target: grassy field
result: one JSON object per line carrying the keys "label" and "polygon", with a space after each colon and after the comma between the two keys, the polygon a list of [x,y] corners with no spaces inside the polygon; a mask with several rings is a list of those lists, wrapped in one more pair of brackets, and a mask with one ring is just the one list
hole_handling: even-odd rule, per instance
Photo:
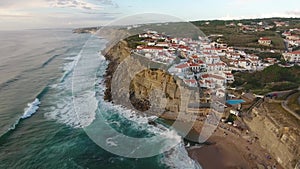
{"label": "grassy field", "polygon": [[273,66],[268,67],[262,71],[254,72],[253,73],[247,72],[238,72],[234,73],[235,81],[232,85],[234,87],[241,87],[248,91],[251,91],[257,94],[265,94],[271,91],[280,91],[294,89],[299,87],[300,85],[300,66],[295,66],[291,68],[283,68],[277,65],[273,65]]}
{"label": "grassy field", "polygon": [[298,114],[300,115],[300,105],[298,99],[300,96],[300,92],[298,92],[294,94],[289,98],[287,106],[292,110]]}
{"label": "grassy field", "polygon": [[[253,19],[235,20],[223,21],[219,20],[207,21],[196,21],[192,22],[194,24],[202,30],[206,35],[215,34],[223,34],[222,40],[227,43],[231,46],[246,47],[258,48],[267,49],[273,49],[284,50],[284,42],[281,36],[281,33],[291,28],[300,28],[300,18],[266,18],[264,19]],[[272,29],[260,32],[245,32],[241,31],[239,26],[225,26],[233,22],[236,25],[241,22],[244,25],[252,25],[257,26],[257,23],[260,22],[266,23],[270,26],[275,26],[274,21],[281,21],[288,22],[289,26],[277,27],[272,28]],[[269,37],[272,41],[272,46],[268,47],[269,46],[263,46],[258,44],[257,41],[261,37]],[[206,22],[210,22],[207,25]]]}
{"label": "grassy field", "polygon": [[[239,26],[229,26],[212,24],[206,25],[204,25],[200,24],[202,25],[197,25],[201,31],[202,31],[208,36],[212,34],[221,34],[224,36],[219,39],[223,42],[226,43],[230,46],[245,47],[257,48],[266,49],[273,49],[284,50],[285,48],[283,39],[279,33],[278,33],[274,30],[268,30],[260,32],[245,32],[241,31]],[[271,39],[272,41],[272,45],[270,46],[265,46],[258,44],[258,39],[261,37],[267,37]],[[215,40],[217,39],[212,39]]]}
{"label": "grassy field", "polygon": [[[298,18],[291,19],[287,18],[268,18],[266,19],[251,19],[241,20],[223,21],[219,20],[205,21],[181,22],[159,23],[146,24],[135,27],[129,30],[125,29],[132,35],[135,35],[144,32],[148,30],[154,30],[171,36],[172,37],[187,37],[191,38],[196,39],[200,36],[208,36],[214,34],[220,34],[224,36],[220,37],[209,37],[215,42],[218,38],[220,42],[226,43],[230,46],[263,49],[267,49],[269,50],[274,49],[281,50],[285,50],[284,42],[281,36],[282,32],[290,28],[300,27],[300,19]],[[245,32],[240,29],[241,28],[235,24],[241,23],[245,25],[251,25],[255,27],[258,22],[263,22],[268,24],[266,25],[274,26],[274,21],[288,21],[290,26],[286,27],[275,27],[269,30],[258,32],[252,31]],[[258,44],[258,39],[261,37],[266,37],[271,38],[272,42],[271,46],[265,46]],[[235,26],[229,26],[227,25],[234,22]],[[206,24],[207,21],[210,24]]]}
{"label": "grassy field", "polygon": [[205,36],[203,32],[193,24],[189,22],[173,22],[171,23],[167,23],[159,24],[155,23],[151,24],[140,25],[140,27],[129,29],[131,30],[127,30],[130,34],[131,35],[135,35],[137,34],[146,32],[147,30],[151,30],[156,31],[159,33],[163,33],[172,37],[187,38],[198,39],[199,36],[203,37]]}
{"label": "grassy field", "polygon": [[268,115],[269,115],[275,119],[280,124],[284,126],[292,126],[298,128],[296,127],[300,127],[299,121],[292,115],[288,112],[283,109],[280,103],[270,103],[266,104],[266,105],[269,111],[270,110]]}

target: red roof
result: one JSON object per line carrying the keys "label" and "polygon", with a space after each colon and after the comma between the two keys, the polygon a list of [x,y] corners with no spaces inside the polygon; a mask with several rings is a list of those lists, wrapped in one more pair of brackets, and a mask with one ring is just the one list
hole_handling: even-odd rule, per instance
{"label": "red roof", "polygon": [[218,59],[220,57],[218,56],[209,56],[212,58]]}
{"label": "red roof", "polygon": [[187,80],[183,80],[187,83],[196,83],[198,82],[194,79],[189,79]]}
{"label": "red roof", "polygon": [[217,50],[214,48],[205,48],[205,50]]}
{"label": "red roof", "polygon": [[198,60],[197,63],[199,64],[203,64],[205,63],[201,60]]}
{"label": "red roof", "polygon": [[203,73],[202,78],[207,78],[211,77],[211,78],[224,80],[225,78],[221,76],[213,74],[204,74]]}
{"label": "red roof", "polygon": [[217,75],[211,75],[212,78],[223,80],[226,79],[224,77]]}
{"label": "red roof", "polygon": [[211,81],[209,80],[205,80],[206,83],[211,83]]}
{"label": "red roof", "polygon": [[272,40],[266,37],[261,37],[260,40],[264,40],[267,41]]}
{"label": "red roof", "polygon": [[181,49],[185,49],[189,50],[190,48],[188,46],[180,45],[177,47]]}
{"label": "red roof", "polygon": [[276,58],[265,58],[265,60],[276,60]]}
{"label": "red roof", "polygon": [[199,66],[199,64],[193,63],[192,64],[191,62],[190,67],[194,67]]}
{"label": "red roof", "polygon": [[202,78],[208,78],[210,76],[208,74],[204,74],[203,73]]}
{"label": "red roof", "polygon": [[235,56],[239,56],[241,55],[237,53],[233,53],[230,55]]}
{"label": "red roof", "polygon": [[144,49],[151,49],[160,50],[165,49],[163,47],[153,46],[148,46],[141,48]]}
{"label": "red roof", "polygon": [[156,44],[170,44],[167,42],[159,42]]}
{"label": "red roof", "polygon": [[300,50],[291,52],[289,53],[293,54],[300,54]]}
{"label": "red roof", "polygon": [[188,64],[184,63],[186,64],[181,64],[176,66],[176,68],[182,69],[183,68],[187,68],[188,66]]}
{"label": "red roof", "polygon": [[220,66],[224,66],[227,65],[223,62],[219,62],[217,63],[216,64],[216,65]]}
{"label": "red roof", "polygon": [[249,58],[249,60],[254,61],[259,61],[259,59],[253,58]]}

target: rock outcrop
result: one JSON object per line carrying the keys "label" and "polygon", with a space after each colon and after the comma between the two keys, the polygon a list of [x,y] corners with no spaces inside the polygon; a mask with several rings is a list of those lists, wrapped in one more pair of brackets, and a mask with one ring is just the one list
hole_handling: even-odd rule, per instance
{"label": "rock outcrop", "polygon": [[122,40],[112,47],[108,51],[105,55],[106,59],[110,61],[106,74],[106,83],[105,100],[114,102],[115,104],[119,104],[148,114],[152,114],[162,116],[165,118],[175,120],[179,112],[185,111],[189,102],[195,102],[197,99],[197,93],[192,91],[185,86],[183,84],[182,80],[176,79],[166,71],[166,65],[160,65],[134,53],[132,53],[126,41]]}
{"label": "rock outcrop", "polygon": [[297,169],[297,162],[299,166],[300,160],[300,149],[299,145],[300,139],[299,132],[299,128],[290,126],[284,125],[270,115],[271,110],[264,103],[252,110],[253,118],[250,120],[245,120],[251,131],[255,133],[260,142],[261,146],[268,150],[284,168],[291,169]]}

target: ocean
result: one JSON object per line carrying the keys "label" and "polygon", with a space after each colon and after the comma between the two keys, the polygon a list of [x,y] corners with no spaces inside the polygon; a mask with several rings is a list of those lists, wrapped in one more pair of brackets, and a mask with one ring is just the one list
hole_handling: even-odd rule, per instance
{"label": "ocean", "polygon": [[[128,158],[116,155],[105,150],[96,144],[86,133],[86,128],[93,125],[95,119],[99,117],[96,113],[79,119],[74,109],[72,94],[72,77],[76,64],[84,53],[100,55],[99,51],[105,46],[107,40],[88,34],[73,34],[71,29],[45,30],[5,31],[0,32],[0,39],[1,43],[0,50],[0,168],[14,168],[18,169],[37,168],[49,169],[56,168],[70,168],[133,169],[190,168],[201,168],[198,164],[189,158],[182,142],[168,152],[146,158]],[[113,104],[104,102],[101,94],[96,96],[100,112],[112,126],[116,123],[127,128],[125,132],[138,137],[149,136],[149,129],[154,128],[138,122],[143,118],[136,118],[133,122],[124,116],[135,116],[132,112]],[[104,60],[101,55],[96,81],[103,82],[103,76],[108,63]],[[99,93],[104,90],[104,85],[97,84],[94,92]],[[176,132],[172,132],[174,136],[178,136]],[[91,45],[87,46],[88,41]]]}

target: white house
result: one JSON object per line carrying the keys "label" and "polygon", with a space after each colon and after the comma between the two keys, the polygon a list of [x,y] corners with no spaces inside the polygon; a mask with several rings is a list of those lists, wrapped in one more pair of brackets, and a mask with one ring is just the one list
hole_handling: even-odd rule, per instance
{"label": "white house", "polygon": [[220,62],[220,57],[218,56],[208,56],[205,58],[205,62],[208,64],[212,64]]}
{"label": "white house", "polygon": [[226,82],[225,78],[221,75],[213,74],[202,74],[201,77],[202,80],[204,80],[203,82],[207,81],[211,81],[210,82],[215,84],[216,85],[220,86],[224,86],[225,82]]}
{"label": "white house", "polygon": [[289,52],[283,54],[284,59],[288,62],[291,62],[300,63],[300,50],[297,51]]}
{"label": "white house", "polygon": [[251,65],[250,61],[246,60],[238,60],[238,66],[249,70],[251,69]]}
{"label": "white house", "polygon": [[239,111],[234,110],[230,110],[230,114],[232,114],[238,116],[239,116],[240,112],[239,114]]}
{"label": "white house", "polygon": [[181,72],[185,72],[189,70],[189,65],[186,63],[181,63],[183,64],[178,64],[180,65],[175,66],[175,71],[181,73]]}
{"label": "white house", "polygon": [[196,80],[194,79],[184,79],[184,83],[189,86],[192,87],[197,87],[198,85]]}
{"label": "white house", "polygon": [[229,83],[233,83],[234,81],[234,77],[232,73],[226,72],[225,71],[224,75],[226,79],[226,82]]}
{"label": "white house", "polygon": [[200,87],[204,88],[213,89],[215,88],[215,84],[210,80],[205,80],[203,79],[199,81]]}
{"label": "white house", "polygon": [[272,42],[271,39],[270,39],[266,37],[261,37],[258,41],[259,44],[264,45],[268,45],[266,46],[271,45]]}
{"label": "white house", "polygon": [[222,89],[218,89],[216,92],[216,96],[220,98],[226,97],[225,96],[225,91]]}
{"label": "white house", "polygon": [[162,47],[169,47],[169,43],[165,42],[157,42],[155,46]]}
{"label": "white house", "polygon": [[200,72],[201,68],[200,64],[194,63],[190,63],[189,66],[193,72]]}
{"label": "white house", "polygon": [[145,52],[161,52],[165,49],[162,47],[149,46],[145,46],[147,47],[143,47],[138,49],[137,50]]}

